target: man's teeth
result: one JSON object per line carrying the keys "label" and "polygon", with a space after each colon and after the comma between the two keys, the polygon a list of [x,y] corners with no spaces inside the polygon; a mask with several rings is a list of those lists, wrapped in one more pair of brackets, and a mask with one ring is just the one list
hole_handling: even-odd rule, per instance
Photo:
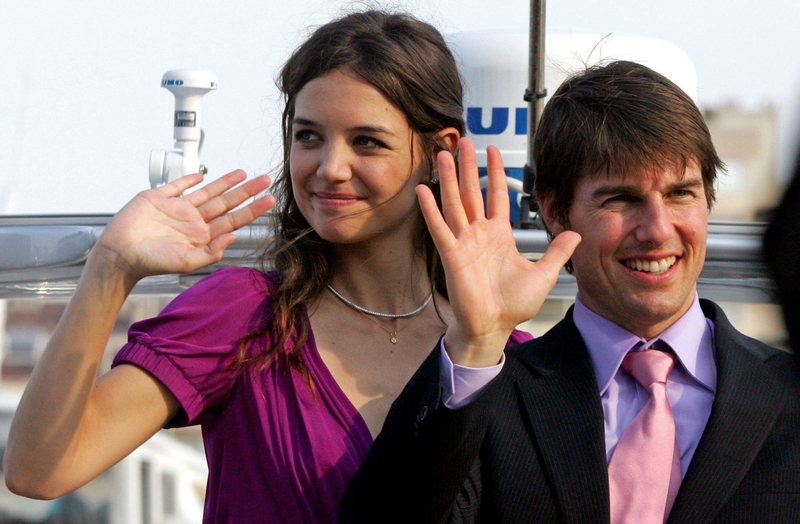
{"label": "man's teeth", "polygon": [[630,268],[640,271],[653,273],[654,274],[659,274],[668,270],[676,261],[676,256],[671,256],[657,261],[652,261],[633,259],[626,260],[625,264]]}

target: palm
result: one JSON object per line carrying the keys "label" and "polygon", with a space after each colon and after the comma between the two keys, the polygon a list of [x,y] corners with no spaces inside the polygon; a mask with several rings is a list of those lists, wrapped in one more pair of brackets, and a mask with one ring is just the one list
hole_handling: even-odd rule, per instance
{"label": "palm", "polygon": [[239,205],[268,186],[268,178],[260,177],[234,188],[246,175],[238,170],[183,198],[176,198],[184,191],[202,181],[201,175],[190,175],[160,188],[142,192],[117,213],[105,229],[98,242],[97,249],[122,269],[137,278],[158,274],[189,272],[219,260],[226,247],[236,239],[231,232],[252,221],[274,205],[274,198],[270,196],[263,197],[240,209],[230,212]]}
{"label": "palm", "polygon": [[557,274],[547,273],[540,267],[521,256],[517,250],[515,240],[508,222],[494,217],[482,224],[461,232],[458,248],[442,254],[443,262],[446,268],[449,295],[458,316],[475,336],[491,331],[495,324],[500,330],[510,331],[519,324],[535,316],[556,280]]}
{"label": "palm", "polygon": [[460,187],[458,183],[452,156],[445,152],[439,154],[439,168],[442,187],[443,217],[438,209],[429,190],[421,187],[419,191],[423,212],[442,259],[446,274],[448,291],[456,320],[448,330],[447,340],[456,339],[459,344],[483,340],[499,340],[504,343],[513,328],[536,315],[548,294],[555,284],[561,267],[566,263],[580,240],[576,233],[566,232],[556,238],[542,259],[533,264],[518,253],[509,220],[509,202],[502,161],[496,147],[487,150],[489,162],[488,217],[485,212],[479,184],[473,143],[464,138],[460,145]]}

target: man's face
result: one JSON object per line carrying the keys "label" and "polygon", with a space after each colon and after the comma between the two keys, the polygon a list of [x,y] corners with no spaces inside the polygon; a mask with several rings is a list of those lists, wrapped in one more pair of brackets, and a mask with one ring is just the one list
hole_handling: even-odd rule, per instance
{"label": "man's face", "polygon": [[556,234],[566,227],[582,235],[582,241],[573,255],[572,262],[581,300],[589,309],[643,338],[651,338],[659,334],[687,311],[693,301],[697,282],[705,257],[709,209],[700,170],[695,163],[690,163],[683,176],[678,168],[657,169],[626,177],[614,175],[585,178],[577,186],[567,226],[550,219],[551,230]]}

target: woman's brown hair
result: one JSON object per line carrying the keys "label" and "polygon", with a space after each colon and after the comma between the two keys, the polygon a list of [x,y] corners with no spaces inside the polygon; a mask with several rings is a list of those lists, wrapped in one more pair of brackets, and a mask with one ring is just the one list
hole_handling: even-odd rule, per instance
{"label": "woman's brown hair", "polygon": [[[423,151],[423,165],[430,174],[434,166],[435,154],[446,147],[438,138],[439,131],[451,126],[464,135],[463,87],[456,63],[440,32],[432,26],[409,15],[371,10],[346,15],[319,27],[290,57],[281,71],[277,84],[283,95],[285,106],[282,117],[282,127],[284,156],[282,168],[275,178],[272,191],[278,201],[274,213],[276,235],[259,260],[277,271],[278,281],[270,299],[271,311],[262,327],[242,341],[236,365],[267,364],[275,358],[283,358],[309,381],[308,369],[300,357],[300,350],[307,341],[310,330],[305,307],[320,296],[330,279],[335,258],[331,244],[319,237],[304,218],[295,201],[291,184],[289,158],[292,140],[291,133],[297,95],[308,82],[334,70],[345,68],[371,84],[404,114]],[[431,238],[419,212],[416,218],[415,249],[425,260],[432,287],[446,296],[444,272]],[[262,335],[270,339],[266,351],[251,356],[247,351],[247,342]],[[297,335],[292,348],[287,351],[283,348],[292,335]]]}

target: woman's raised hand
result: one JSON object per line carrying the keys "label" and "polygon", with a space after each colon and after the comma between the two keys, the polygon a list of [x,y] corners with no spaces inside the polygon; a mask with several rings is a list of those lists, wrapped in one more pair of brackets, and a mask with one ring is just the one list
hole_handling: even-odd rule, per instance
{"label": "woman's raised hand", "polygon": [[234,209],[269,186],[268,177],[259,177],[242,184],[247,176],[243,171],[235,171],[182,198],[181,193],[203,181],[202,174],[189,175],[162,187],[141,192],[110,221],[90,254],[75,292],[31,377],[12,424],[4,460],[6,480],[15,492],[38,498],[61,496],[100,474],[150,437],[180,409],[177,399],[154,377],[134,366],[119,366],[98,381],[97,374],[109,337],[125,298],[137,280],[149,275],[191,271],[219,260],[235,238],[232,232],[255,219],[274,205],[274,196],[264,196],[239,209]]}
{"label": "woman's raised hand", "polygon": [[509,219],[510,205],[501,154],[494,146],[487,149],[489,182],[486,213],[479,183],[474,144],[464,137],[459,144],[459,182],[453,157],[449,152],[439,152],[438,161],[443,213],[439,211],[430,189],[419,185],[417,192],[425,219],[445,268],[449,298],[455,317],[445,335],[446,348],[453,362],[470,367],[483,367],[497,364],[512,330],[519,324],[535,316],[557,280],[560,269],[567,262],[580,241],[580,235],[569,230],[555,238],[542,258],[534,263],[519,255]]}
{"label": "woman's raised hand", "polygon": [[253,221],[275,205],[275,198],[270,195],[263,196],[238,210],[234,208],[267,188],[270,182],[266,175],[258,177],[239,185],[247,176],[242,170],[236,170],[181,198],[184,191],[202,182],[203,176],[199,174],[188,175],[161,187],[141,192],[115,215],[105,229],[95,247],[95,254],[104,258],[135,280],[151,275],[190,272],[220,260],[224,251],[235,239],[233,231]]}

